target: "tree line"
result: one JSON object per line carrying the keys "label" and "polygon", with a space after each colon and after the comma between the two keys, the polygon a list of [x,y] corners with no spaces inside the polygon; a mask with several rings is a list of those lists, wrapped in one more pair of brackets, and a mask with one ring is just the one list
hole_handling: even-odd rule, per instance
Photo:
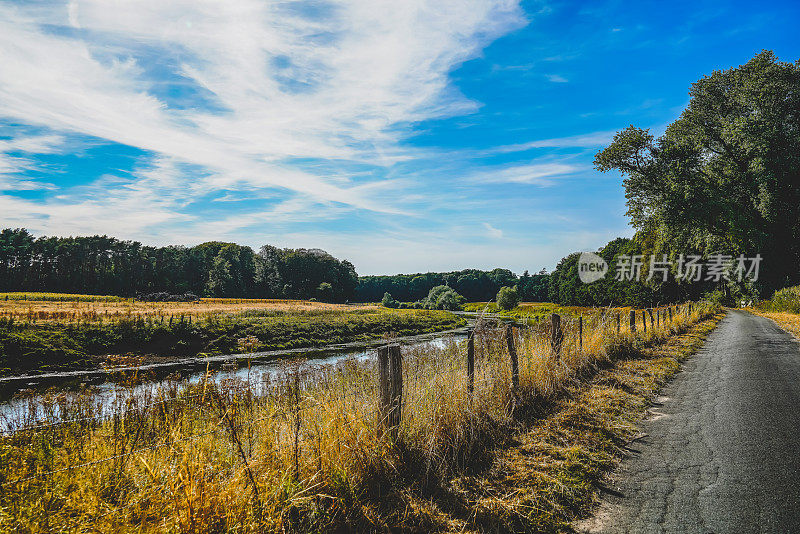
{"label": "tree line", "polygon": [[381,301],[386,292],[399,302],[413,302],[422,301],[428,297],[430,291],[439,286],[449,286],[469,302],[479,302],[493,300],[500,288],[516,286],[522,300],[534,302],[546,301],[548,297],[548,276],[544,270],[532,275],[526,270],[520,277],[507,269],[496,268],[490,271],[467,269],[461,271],[369,276],[360,277],[356,292],[357,300],[365,302]]}
{"label": "tree line", "polygon": [[177,246],[154,247],[106,236],[66,237],[35,237],[24,228],[0,230],[0,291],[41,291],[129,296],[162,292],[179,295],[188,293],[209,297],[314,299],[332,302],[353,300],[358,279],[354,266],[346,260],[339,260],[319,249],[281,249],[266,244],[256,252],[250,247],[221,242],[207,242],[193,247]]}

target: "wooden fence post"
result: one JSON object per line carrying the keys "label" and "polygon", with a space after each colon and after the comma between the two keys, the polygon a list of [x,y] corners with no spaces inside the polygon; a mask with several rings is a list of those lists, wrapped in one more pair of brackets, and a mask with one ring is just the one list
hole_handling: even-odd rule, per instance
{"label": "wooden fence post", "polygon": [[582,353],[583,347],[583,320],[582,316],[579,316],[579,349]]}
{"label": "wooden fence post", "polygon": [[634,333],[636,330],[636,314],[635,310],[631,310],[630,313],[630,321],[629,319],[630,327],[630,332]]}
{"label": "wooden fence post", "polygon": [[657,308],[656,311],[656,326],[659,327],[660,327],[660,308]]}
{"label": "wooden fence post", "polygon": [[474,341],[475,329],[468,329],[467,354],[467,364],[468,386],[469,397],[472,398],[474,390]]}
{"label": "wooden fence post", "polygon": [[642,313],[643,332],[646,333],[647,331],[646,316],[646,312],[643,308]]}
{"label": "wooden fence post", "polygon": [[519,389],[519,371],[517,354],[514,343],[513,327],[511,325],[507,325],[505,334],[508,348],[509,355],[511,360],[511,367],[512,389],[515,392]]}
{"label": "wooden fence post", "polygon": [[655,321],[653,312],[652,308],[648,308],[648,314],[650,318],[650,321],[651,329],[655,329]]}
{"label": "wooden fence post", "polygon": [[553,313],[551,316],[551,345],[554,355],[558,358],[560,355],[561,348],[563,341],[563,331],[561,327],[561,319],[560,315]]}
{"label": "wooden fence post", "polygon": [[402,380],[402,358],[400,346],[395,344],[378,348],[379,406],[378,437],[382,438],[387,431],[392,439],[397,439],[399,427],[401,420],[402,392],[403,387]]}
{"label": "wooden fence post", "polygon": [[621,321],[620,314],[618,311],[616,314],[616,327],[617,333],[620,333],[621,329]]}
{"label": "wooden fence post", "polygon": [[673,318],[673,316],[672,307],[668,307],[668,309],[669,321],[672,322]]}

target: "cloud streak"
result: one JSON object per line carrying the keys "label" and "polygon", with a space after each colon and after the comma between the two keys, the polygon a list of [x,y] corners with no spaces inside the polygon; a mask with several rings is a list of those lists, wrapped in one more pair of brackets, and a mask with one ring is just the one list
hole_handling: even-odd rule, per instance
{"label": "cloud streak", "polygon": [[496,148],[494,152],[501,153],[519,152],[539,148],[591,148],[610,144],[616,131],[603,131],[566,137],[545,139],[512,145],[508,145]]}
{"label": "cloud streak", "polygon": [[522,165],[513,165],[489,171],[483,171],[474,174],[469,178],[473,182],[488,184],[510,183],[534,185],[545,187],[553,185],[556,179],[582,171],[583,167],[576,165],[558,162],[549,162],[547,163],[533,163]]}
{"label": "cloud streak", "polygon": [[[275,190],[289,197],[299,195],[321,203],[338,203],[369,211],[399,213],[403,210],[373,200],[373,190],[351,180],[335,179],[294,164],[297,159],[331,161],[344,170],[361,163],[387,168],[409,157],[401,144],[408,134],[408,123],[468,112],[477,105],[451,88],[448,75],[453,68],[476,55],[490,40],[525,23],[516,2],[471,0],[459,3],[347,1],[335,4],[291,4],[253,0],[163,2],[152,0],[109,4],[103,0],[74,0],[35,8],[0,4],[0,45],[5,63],[0,71],[0,117],[62,133],[79,134],[139,148],[163,164],[188,165],[203,172],[180,176],[165,174],[164,183],[179,181],[195,196],[222,190]],[[158,92],[165,83],[178,91],[182,86],[201,96],[204,105],[194,108],[171,106]],[[155,58],[171,58],[158,74],[153,74]],[[142,177],[143,183],[163,185],[157,176]]]}

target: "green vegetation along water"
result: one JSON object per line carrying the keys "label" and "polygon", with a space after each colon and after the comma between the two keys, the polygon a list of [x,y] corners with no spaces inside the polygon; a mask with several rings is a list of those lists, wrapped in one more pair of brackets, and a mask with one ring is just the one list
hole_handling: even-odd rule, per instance
{"label": "green vegetation along water", "polygon": [[297,312],[253,311],[232,315],[214,315],[191,321],[187,319],[160,320],[142,317],[109,321],[63,322],[22,322],[9,318],[0,318],[0,376],[32,372],[49,372],[93,367],[105,363],[115,363],[122,355],[145,362],[149,359],[194,356],[201,354],[225,354],[310,347],[374,339],[387,335],[406,336],[441,331],[466,325],[465,319],[443,311],[411,310],[356,309],[351,311],[321,310]]}

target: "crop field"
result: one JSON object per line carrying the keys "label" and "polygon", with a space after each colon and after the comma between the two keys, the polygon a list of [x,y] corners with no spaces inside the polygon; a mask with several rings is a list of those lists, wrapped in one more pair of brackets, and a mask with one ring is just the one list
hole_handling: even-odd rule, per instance
{"label": "crop field", "polygon": [[[684,331],[715,311],[707,305],[666,313],[655,328],[632,330],[617,328],[614,316],[597,310],[578,331],[576,321],[565,317],[562,341],[555,350],[547,322],[516,329],[479,324],[473,336],[474,370],[470,372],[466,362],[467,341],[403,348],[399,367],[403,392],[396,425],[389,431],[379,408],[379,369],[375,360],[348,360],[330,368],[287,367],[280,378],[216,379],[211,373],[199,384],[172,383],[141,397],[132,396],[111,414],[101,411],[88,395],[64,394],[36,399],[14,425],[4,428],[0,443],[0,524],[12,531],[83,530],[106,532],[238,532],[383,531],[390,527],[411,531],[480,529],[481,516],[466,515],[460,523],[444,523],[433,497],[456,500],[459,484],[469,484],[468,476],[485,468],[494,448],[505,443],[526,418],[540,411],[580,377]],[[557,482],[552,483],[553,499],[557,499]]]}

